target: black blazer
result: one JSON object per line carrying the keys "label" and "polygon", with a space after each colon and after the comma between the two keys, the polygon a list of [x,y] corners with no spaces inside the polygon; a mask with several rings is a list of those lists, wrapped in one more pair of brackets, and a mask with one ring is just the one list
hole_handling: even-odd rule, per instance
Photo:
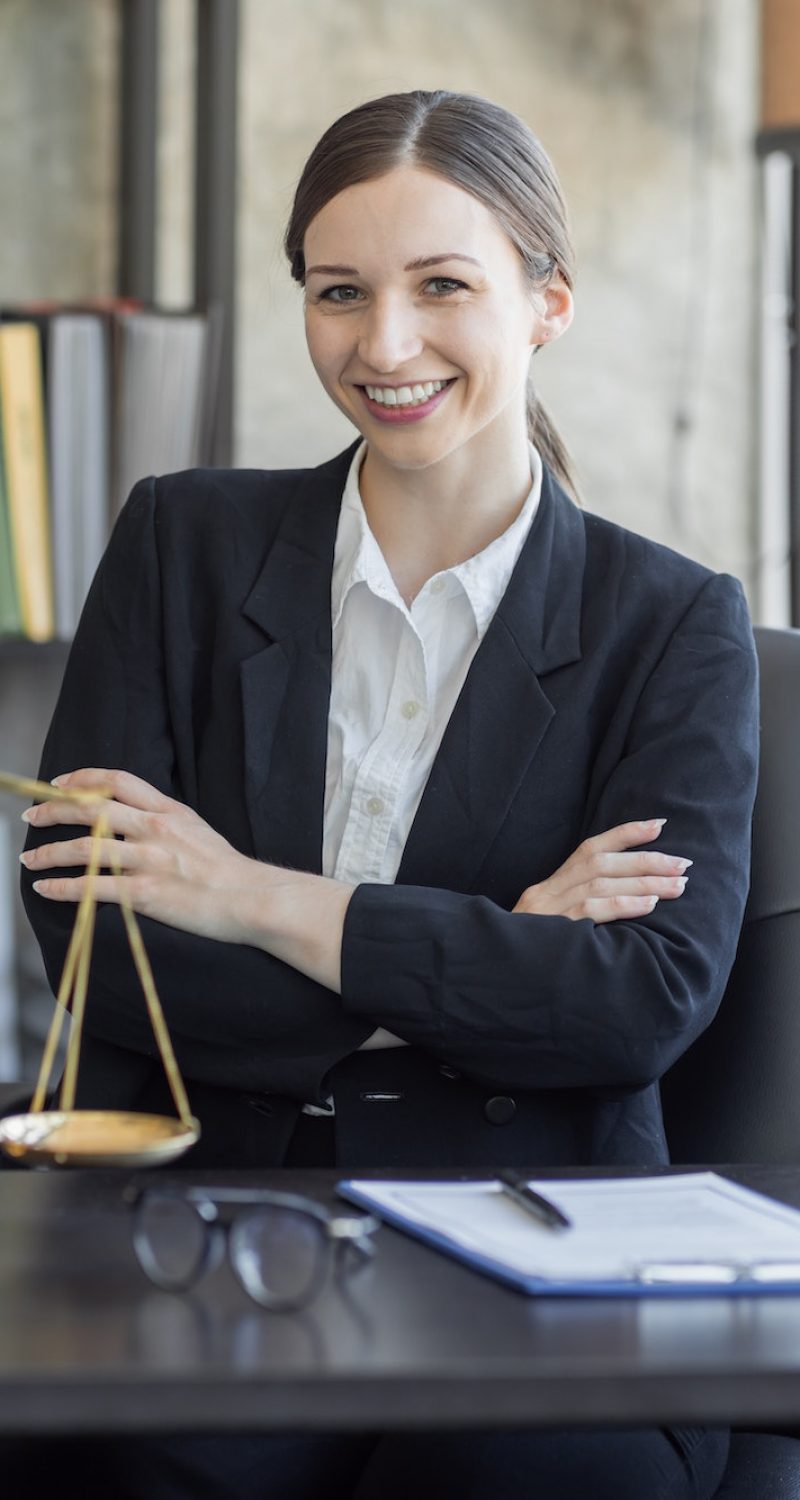
{"label": "black blazer", "polygon": [[[176,1051],[204,1130],[203,1161],[278,1162],[301,1103],[325,1097],[333,1069],[379,1025],[391,1029],[431,1063],[430,1099],[406,1114],[399,1139],[380,1148],[396,1161],[651,1162],[666,1159],[656,1079],[712,1019],[731,967],[746,896],[757,757],[756,661],[740,584],[577,508],[545,469],[540,507],[503,599],[474,659],[426,786],[394,886],[360,885],[351,901],[344,930],[341,999],[267,954],[180,933],[152,921],[142,923]],[[43,778],[86,765],[125,767],[189,804],[246,855],[311,871],[320,871],[331,648],[330,584],[338,511],[353,448],[317,469],[273,472],[203,470],[139,482],[124,509],[87,601],[43,755]],[[668,817],[657,847],[694,859],[687,891],[643,919],[600,925],[510,912],[523,889],[553,872],[584,838],[628,819]],[[149,1024],[115,907],[99,910],[78,1102],[145,1108],[168,1102]],[[23,872],[24,901],[56,986],[74,911],[37,898]],[[370,1158],[355,1069],[347,1063],[335,1075],[342,1161]],[[487,1097],[513,1098],[517,1111],[501,1138],[483,1110]],[[463,1081],[459,1114],[451,1102],[453,1074]],[[397,1053],[373,1066],[402,1067]]]}

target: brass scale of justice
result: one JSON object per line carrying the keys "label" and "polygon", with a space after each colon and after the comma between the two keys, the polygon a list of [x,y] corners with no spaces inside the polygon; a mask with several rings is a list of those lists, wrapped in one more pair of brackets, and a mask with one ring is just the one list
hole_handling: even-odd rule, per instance
{"label": "brass scale of justice", "polygon": [[[69,790],[0,771],[0,789],[40,802],[58,800],[79,804],[102,804],[91,829],[92,843],[85,892],[78,905],[38,1077],[28,1112],[0,1119],[0,1147],[16,1161],[30,1165],[109,1166],[152,1166],[169,1161],[184,1153],[200,1136],[200,1124],[190,1111],[185,1087],[180,1075],[140,929],[130,903],[120,899],[121,914],[152,1027],[177,1112],[177,1118],[125,1111],[75,1110],[74,1102],[95,922],[94,880],[100,868],[100,840],[110,835],[110,827],[102,805],[112,795],[101,790]],[[43,1108],[65,1015],[70,1009],[72,1018],[58,1105],[53,1109]],[[111,860],[112,873],[122,876],[120,864]]]}

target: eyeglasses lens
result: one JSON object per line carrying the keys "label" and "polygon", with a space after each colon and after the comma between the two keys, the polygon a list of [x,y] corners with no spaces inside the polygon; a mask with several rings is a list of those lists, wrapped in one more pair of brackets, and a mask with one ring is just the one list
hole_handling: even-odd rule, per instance
{"label": "eyeglasses lens", "polygon": [[202,1220],[193,1206],[181,1198],[152,1195],[144,1198],[139,1211],[135,1241],[138,1258],[147,1275],[162,1286],[178,1288],[190,1283],[201,1263],[204,1255],[206,1230]]}
{"label": "eyeglasses lens", "polygon": [[322,1230],[314,1218],[299,1211],[266,1205],[236,1218],[230,1232],[230,1252],[244,1287],[256,1300],[275,1306],[301,1303],[316,1291],[324,1271],[326,1244]]}

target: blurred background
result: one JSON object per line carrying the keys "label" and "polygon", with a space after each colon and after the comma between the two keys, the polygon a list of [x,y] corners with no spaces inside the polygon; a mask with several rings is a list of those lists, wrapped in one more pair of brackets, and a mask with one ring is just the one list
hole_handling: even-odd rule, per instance
{"label": "blurred background", "polygon": [[[569,203],[578,256],[575,320],[569,334],[535,361],[537,384],[573,455],[586,507],[742,578],[756,619],[773,624],[799,623],[793,565],[797,521],[795,340],[796,154],[800,137],[800,0],[418,0],[64,0],[0,0],[0,315],[35,298],[66,304],[123,296],[178,314],[198,306],[215,309],[215,411],[202,457],[216,463],[271,467],[319,463],[348,444],[354,433],[318,387],[303,341],[301,291],[290,277],[280,244],[296,180],[313,143],[336,116],[365,99],[396,90],[445,87],[484,94],[524,116],[554,158]],[[0,810],[0,1076],[32,1075],[50,1007],[36,948],[25,929],[15,894],[21,808],[4,798]],[[0,639],[0,767],[33,774],[69,647],[66,640]]]}

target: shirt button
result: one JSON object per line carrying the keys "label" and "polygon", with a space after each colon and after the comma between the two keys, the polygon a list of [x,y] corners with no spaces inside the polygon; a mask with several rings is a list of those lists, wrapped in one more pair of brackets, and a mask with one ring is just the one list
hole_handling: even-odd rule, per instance
{"label": "shirt button", "polygon": [[490,1124],[497,1125],[503,1125],[509,1123],[516,1113],[516,1102],[508,1096],[494,1096],[487,1101],[484,1108],[485,1117]]}
{"label": "shirt button", "polygon": [[381,798],[373,796],[368,799],[366,805],[367,812],[371,816],[379,816],[384,810],[384,802]]}
{"label": "shirt button", "polygon": [[408,720],[413,719],[419,711],[420,706],[418,702],[414,700],[407,700],[402,706],[401,712],[403,717]]}
{"label": "shirt button", "polygon": [[445,579],[441,577],[436,577],[432,582],[430,586],[431,593],[438,594],[442,592],[446,585]]}

